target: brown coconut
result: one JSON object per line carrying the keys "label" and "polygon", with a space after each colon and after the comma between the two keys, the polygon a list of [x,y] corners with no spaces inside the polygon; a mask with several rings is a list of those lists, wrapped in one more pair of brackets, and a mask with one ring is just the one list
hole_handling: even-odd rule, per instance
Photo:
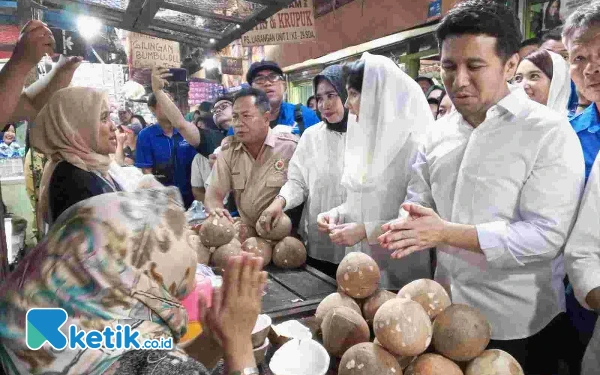
{"label": "brown coconut", "polygon": [[359,314],[361,314],[361,310],[358,304],[350,297],[342,293],[337,293],[337,292],[329,295],[322,300],[318,306],[315,313],[315,319],[319,326],[320,326],[324,318],[328,312],[335,308],[344,306],[349,308],[353,310]]}
{"label": "brown coconut", "polygon": [[338,307],[330,311],[325,317],[321,325],[323,340],[323,344],[328,353],[337,357],[341,357],[350,347],[363,342],[368,342],[370,338],[370,331],[366,322],[359,313],[347,307]]}
{"label": "brown coconut", "polygon": [[449,307],[436,317],[433,326],[433,344],[436,351],[441,354],[455,361],[469,361],[482,354],[489,343],[491,336],[491,326],[483,314],[478,310],[472,307],[461,304],[456,304]]}
{"label": "brown coconut", "polygon": [[233,239],[235,234],[233,224],[226,218],[212,215],[205,220],[202,225],[199,232],[202,243],[208,247],[218,247],[229,243]]}
{"label": "brown coconut", "polygon": [[459,366],[450,360],[438,354],[428,353],[429,354],[424,354],[418,357],[407,367],[404,375],[463,375],[463,373]]}
{"label": "brown coconut", "polygon": [[246,241],[248,239],[253,237],[257,237],[258,235],[255,229],[251,226],[247,224],[245,224],[242,220],[238,220],[234,222],[235,238],[239,240],[242,243]]}
{"label": "brown coconut", "polygon": [[415,356],[424,352],[428,347],[431,341],[432,333],[432,325],[429,317],[421,305],[414,301],[395,298],[384,303],[377,312],[374,318],[373,325],[374,332],[379,342],[389,351],[396,356]]}
{"label": "brown coconut", "polygon": [[238,240],[233,239],[230,243],[221,246],[216,249],[213,253],[211,258],[211,262],[213,266],[222,271],[226,268],[229,258],[233,256],[239,256],[242,252],[241,245]]}
{"label": "brown coconut", "polygon": [[367,322],[370,326],[377,311],[383,304],[389,300],[397,297],[395,294],[386,290],[378,290],[372,295],[366,299],[362,306],[362,310],[363,316]]}
{"label": "brown coconut", "polygon": [[357,252],[352,252],[345,256],[337,268],[336,278],[339,288],[345,293],[354,298],[358,298],[362,299],[371,296],[378,289],[380,278],[380,271],[376,262],[369,256],[363,253]]}
{"label": "brown coconut", "polygon": [[282,214],[278,221],[274,225],[269,232],[265,230],[260,222],[260,218],[257,222],[255,227],[256,231],[260,237],[271,240],[277,241],[281,240],[290,235],[292,227],[291,219],[285,214]]}
{"label": "brown coconut", "polygon": [[211,253],[209,249],[205,246],[202,243],[199,235],[190,235],[188,238],[189,243],[192,248],[196,250],[197,256],[197,262],[201,264],[208,265],[210,260]]}
{"label": "brown coconut", "polygon": [[[418,357],[414,356],[395,356],[396,359],[400,366],[403,371]],[[382,347],[383,349],[383,345],[375,338],[373,342],[375,344]]]}
{"label": "brown coconut", "polygon": [[402,375],[402,370],[394,357],[383,348],[373,343],[365,342],[353,346],[346,351],[341,358],[338,370],[338,375],[368,375],[379,374]]}
{"label": "brown coconut", "polygon": [[421,304],[432,320],[445,309],[451,305],[451,300],[447,292],[440,284],[433,280],[427,279],[419,279],[421,280],[416,280],[406,285],[397,293],[399,297],[411,299]]}
{"label": "brown coconut", "polygon": [[489,350],[486,350],[479,356],[469,363],[465,371],[465,375],[524,375],[524,372],[522,368],[515,358],[508,353],[501,350],[493,349]]}
{"label": "brown coconut", "polygon": [[267,241],[261,238],[257,237],[253,237],[248,239],[243,243],[241,247],[243,251],[251,253],[255,255],[263,258],[263,267],[268,265],[271,261],[272,257],[272,248],[271,244]]}
{"label": "brown coconut", "polygon": [[305,264],[307,257],[306,249],[303,243],[299,240],[293,237],[285,237],[284,239],[275,245],[272,258],[274,264],[278,267],[288,269],[300,267]]}

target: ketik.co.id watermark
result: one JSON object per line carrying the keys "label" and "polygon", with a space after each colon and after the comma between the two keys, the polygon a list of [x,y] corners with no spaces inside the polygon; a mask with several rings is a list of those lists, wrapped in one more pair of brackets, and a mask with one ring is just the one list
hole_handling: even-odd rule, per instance
{"label": "ketik.co.id watermark", "polygon": [[94,330],[84,331],[74,325],[70,325],[68,331],[68,337],[61,331],[61,327],[66,323],[69,314],[62,308],[35,308],[28,310],[26,317],[26,343],[28,348],[32,350],[39,350],[47,341],[55,350],[62,350],[66,348],[75,349],[98,349],[102,348],[111,349],[144,349],[167,350],[173,349],[173,338],[148,339],[143,340],[139,337],[140,333],[127,325],[118,325],[114,328],[106,326],[103,331]]}

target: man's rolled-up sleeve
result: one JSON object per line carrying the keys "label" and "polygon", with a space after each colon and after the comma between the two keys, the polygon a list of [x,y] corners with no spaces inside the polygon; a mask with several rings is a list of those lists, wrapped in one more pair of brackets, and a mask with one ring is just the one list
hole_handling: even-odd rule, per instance
{"label": "man's rolled-up sleeve", "polygon": [[216,161],[208,179],[208,189],[216,189],[222,193],[227,194],[232,188],[232,180],[231,169],[229,165],[225,159],[225,153],[221,152],[217,157]]}
{"label": "man's rolled-up sleeve", "polygon": [[480,247],[490,265],[500,268],[518,267],[533,262],[553,260],[560,252],[566,241],[569,232],[574,222],[584,184],[584,158],[579,141],[573,130],[561,123],[554,128],[540,141],[542,145],[535,161],[530,175],[525,182],[520,193],[518,209],[515,214],[520,220],[511,222],[505,221],[496,221],[476,225]]}

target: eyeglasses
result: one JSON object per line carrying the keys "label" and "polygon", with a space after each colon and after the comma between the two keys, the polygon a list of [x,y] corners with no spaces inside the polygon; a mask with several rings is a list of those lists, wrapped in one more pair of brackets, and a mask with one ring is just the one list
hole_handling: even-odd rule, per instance
{"label": "eyeglasses", "polygon": [[215,113],[224,111],[228,108],[232,106],[231,103],[227,102],[215,107],[211,110],[211,113],[215,114]]}
{"label": "eyeglasses", "polygon": [[253,79],[252,83],[255,83],[259,85],[264,85],[268,79],[269,83],[273,83],[284,80],[284,77],[278,74],[271,74],[267,76],[257,76],[257,77]]}

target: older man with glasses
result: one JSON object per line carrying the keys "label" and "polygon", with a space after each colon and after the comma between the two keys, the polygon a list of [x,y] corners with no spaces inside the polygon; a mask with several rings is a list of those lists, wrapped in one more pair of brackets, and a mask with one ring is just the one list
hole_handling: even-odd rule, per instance
{"label": "older man with glasses", "polygon": [[[257,62],[252,64],[246,76],[248,83],[253,87],[266,93],[270,103],[270,128],[278,132],[290,133],[294,134],[301,135],[305,129],[320,122],[316,113],[307,107],[301,104],[293,104],[289,103],[284,100],[284,95],[286,91],[286,83],[281,69],[277,63],[270,61]],[[233,134],[232,128],[230,128],[229,135]]]}

